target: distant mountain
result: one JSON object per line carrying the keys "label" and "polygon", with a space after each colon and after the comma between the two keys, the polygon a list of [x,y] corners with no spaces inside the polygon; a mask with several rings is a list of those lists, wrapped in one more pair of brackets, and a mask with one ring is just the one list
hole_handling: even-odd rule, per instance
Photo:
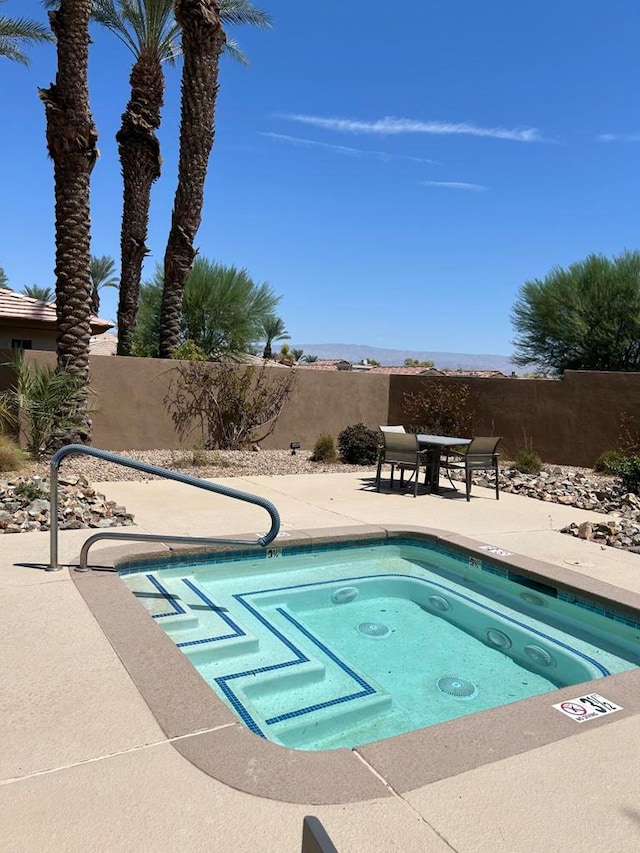
{"label": "distant mountain", "polygon": [[519,368],[505,355],[477,354],[388,349],[365,345],[357,345],[334,343],[292,343],[290,348],[301,349],[307,354],[317,355],[321,359],[342,359],[355,363],[368,359],[374,359],[382,365],[401,366],[407,358],[423,361],[433,361],[437,368],[485,370],[499,370],[508,375],[513,371],[518,372]]}

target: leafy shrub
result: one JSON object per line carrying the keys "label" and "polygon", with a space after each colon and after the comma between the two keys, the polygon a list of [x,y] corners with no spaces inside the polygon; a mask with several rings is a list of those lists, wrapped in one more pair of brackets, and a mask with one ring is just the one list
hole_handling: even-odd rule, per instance
{"label": "leafy shrub", "polygon": [[329,434],[321,434],[317,440],[314,446],[311,458],[311,461],[318,462],[332,462],[336,460],[336,451],[335,442],[333,436]]}
{"label": "leafy shrub", "polygon": [[19,446],[16,442],[12,440],[9,436],[0,434],[0,472],[16,471],[20,470],[27,462],[27,455]]}
{"label": "leafy shrub", "polygon": [[207,361],[207,356],[204,350],[192,340],[190,338],[172,349],[171,354],[172,359],[188,361]]}
{"label": "leafy shrub", "polygon": [[31,480],[23,480],[16,485],[14,489],[15,496],[29,501],[30,502],[39,499],[43,499],[48,497],[46,493],[39,484]]}
{"label": "leafy shrub", "polygon": [[614,473],[620,477],[622,486],[625,492],[630,492],[638,494],[640,482],[640,456],[630,456],[622,459],[618,464]]}
{"label": "leafy shrub", "polygon": [[87,417],[91,410],[87,405],[87,388],[82,378],[62,368],[27,363],[21,353],[11,358],[16,377],[15,386],[0,394],[0,422],[25,444],[27,451],[35,456],[51,453],[66,443],[87,440]]}
{"label": "leafy shrub", "polygon": [[468,384],[450,384],[431,379],[416,393],[404,393],[403,398],[403,421],[409,425],[409,430],[413,432],[440,435],[459,436],[463,437],[472,435],[475,403]]}
{"label": "leafy shrub", "polygon": [[540,458],[534,451],[530,442],[527,442],[523,448],[518,452],[513,461],[514,467],[523,474],[538,474],[542,469],[542,462]]}
{"label": "leafy shrub", "polygon": [[225,364],[189,361],[175,367],[175,377],[164,400],[179,436],[183,438],[199,430],[199,445],[205,449],[226,449],[237,450],[262,440],[272,433],[278,418],[292,393],[297,371],[275,369],[265,365],[259,368]]}
{"label": "leafy shrub", "polygon": [[345,464],[366,465],[372,464],[377,460],[378,450],[378,432],[367,428],[362,422],[354,425],[346,427],[338,436],[338,446],[341,459]]}
{"label": "leafy shrub", "polygon": [[624,454],[620,451],[616,450],[609,450],[602,453],[594,465],[593,470],[598,473],[611,474],[616,474],[620,464],[625,458]]}

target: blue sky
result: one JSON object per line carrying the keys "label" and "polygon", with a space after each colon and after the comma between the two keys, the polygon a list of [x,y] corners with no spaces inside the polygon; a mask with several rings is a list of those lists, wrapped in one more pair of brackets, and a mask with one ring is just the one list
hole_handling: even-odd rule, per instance
{"label": "blue sky", "polygon": [[[214,145],[197,243],[203,256],[247,268],[256,281],[269,281],[281,298],[280,311],[294,342],[337,342],[407,349],[512,354],[510,311],[521,283],[595,252],[611,255],[638,247],[640,117],[637,106],[640,74],[637,46],[640,6],[627,0],[605,5],[595,0],[543,0],[535,4],[473,0],[383,3],[378,0],[271,0],[262,4],[275,20],[272,31],[236,29],[233,33],[250,59],[249,68],[223,59]],[[53,285],[54,250],[52,168],[46,154],[44,112],[36,92],[55,78],[55,49],[47,45],[32,48],[30,69],[0,59],[3,123],[0,135],[0,262],[15,290],[26,284]],[[95,254],[119,255],[121,184],[115,136],[127,100],[130,54],[109,34],[94,26],[90,65],[90,90],[101,155],[92,177],[92,247]],[[167,68],[166,102],[160,136],[164,160],[163,174],[153,191],[146,277],[163,258],[176,182],[180,68]],[[46,20],[38,0],[7,0],[2,13]],[[105,291],[100,315],[115,319],[117,292]]]}

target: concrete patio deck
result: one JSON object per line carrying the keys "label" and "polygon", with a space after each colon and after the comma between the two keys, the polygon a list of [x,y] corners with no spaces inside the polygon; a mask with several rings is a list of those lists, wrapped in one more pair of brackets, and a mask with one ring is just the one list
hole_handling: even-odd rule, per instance
{"label": "concrete patio deck", "polygon": [[[624,703],[625,711],[580,727],[567,718],[564,739],[496,761],[489,751],[482,766],[407,791],[394,786],[393,777],[379,774],[380,795],[358,802],[323,805],[281,802],[241,792],[204,773],[179,753],[162,730],[66,569],[50,574],[37,567],[48,561],[48,535],[33,533],[0,538],[2,673],[0,684],[0,845],[1,851],[214,851],[218,853],[299,852],[304,814],[318,815],[340,853],[376,853],[380,851],[484,853],[565,853],[569,851],[630,853],[640,848],[640,741],[638,733],[640,702]],[[224,479],[225,484],[269,498],[281,512],[283,536],[299,531],[383,525],[417,525],[445,530],[562,567],[634,593],[640,593],[640,557],[562,535],[557,530],[572,521],[601,520],[601,515],[503,493],[498,503],[490,490],[475,488],[470,504],[461,497],[372,492],[369,474],[335,474]],[[109,499],[125,504],[142,532],[210,536],[265,532],[267,515],[260,509],[167,481],[96,483]],[[61,561],[75,562],[82,543],[93,531],[66,531],[60,533]],[[427,754],[412,757],[413,762],[430,762]],[[101,555],[97,545],[91,563]],[[454,757],[457,744],[447,745]]]}

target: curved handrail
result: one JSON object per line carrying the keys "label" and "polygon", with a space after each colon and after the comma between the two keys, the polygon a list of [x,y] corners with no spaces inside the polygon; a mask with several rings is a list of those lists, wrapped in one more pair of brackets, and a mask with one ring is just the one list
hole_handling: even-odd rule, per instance
{"label": "curved handrail", "polygon": [[203,480],[96,448],[78,444],[72,444],[63,447],[54,454],[50,461],[50,563],[46,570],[56,571],[62,568],[58,562],[58,471],[61,461],[70,454],[87,455],[127,467],[233,498],[262,507],[268,512],[271,518],[271,527],[268,533],[254,541],[192,537],[183,537],[128,533],[109,533],[103,532],[92,535],[82,546],[80,561],[80,571],[87,571],[88,550],[94,542],[106,538],[145,541],[158,541],[209,544],[234,544],[266,546],[277,537],[280,526],[280,516],[275,506],[268,500],[252,494]]}

